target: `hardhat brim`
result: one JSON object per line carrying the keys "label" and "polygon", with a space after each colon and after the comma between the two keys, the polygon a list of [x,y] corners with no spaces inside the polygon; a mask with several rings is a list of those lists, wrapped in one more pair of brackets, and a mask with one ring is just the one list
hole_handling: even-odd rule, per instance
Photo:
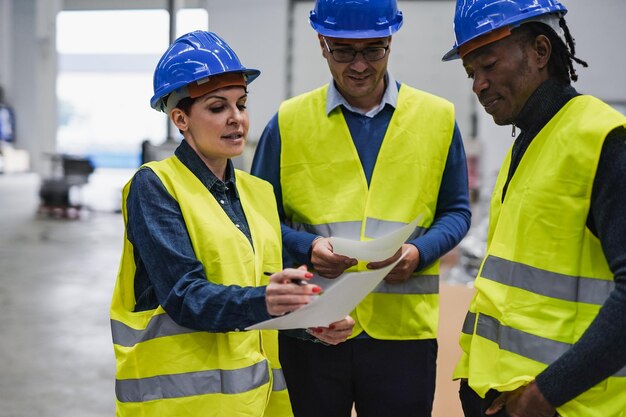
{"label": "hardhat brim", "polygon": [[[488,31],[486,31],[466,40],[462,45],[456,45],[442,57],[442,61],[449,61],[461,58],[460,51],[464,45],[473,42],[494,32],[506,28],[512,29],[527,23],[534,22],[542,23],[550,27],[561,40],[565,43],[566,41],[564,37],[563,31],[559,26],[558,21],[567,11],[565,8],[564,10],[548,13],[541,13],[537,11],[528,15],[524,20],[511,20],[510,22],[506,22],[501,26]],[[495,41],[501,39],[501,38],[492,40]]]}
{"label": "hardhat brim", "polygon": [[[167,92],[159,91],[153,95],[150,101],[151,108],[161,112],[163,107],[162,103],[163,99],[173,92],[181,89],[187,86],[190,83],[179,83],[177,84],[170,85]],[[246,78],[246,85],[248,85],[253,81],[260,75],[261,71],[257,69],[248,68],[244,70],[240,70],[226,71],[217,75],[232,73],[242,73]]]}
{"label": "hardhat brim", "polygon": [[445,54],[443,56],[441,60],[445,62],[457,59],[460,59],[460,56],[458,52],[458,48],[455,47],[453,48]]}
{"label": "hardhat brim", "polygon": [[316,32],[325,37],[345,39],[365,39],[386,38],[391,36],[399,30],[403,23],[401,20],[400,22],[387,28],[384,30],[331,30],[310,21],[311,26]]}

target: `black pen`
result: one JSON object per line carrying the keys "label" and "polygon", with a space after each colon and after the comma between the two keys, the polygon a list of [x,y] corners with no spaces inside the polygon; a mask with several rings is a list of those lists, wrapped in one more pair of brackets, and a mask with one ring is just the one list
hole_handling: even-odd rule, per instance
{"label": "black pen", "polygon": [[[290,282],[297,285],[307,285],[308,283],[308,281],[304,279],[303,279],[294,278],[290,279]],[[273,275],[274,273],[265,271],[267,272],[264,272],[264,275],[269,276]]]}

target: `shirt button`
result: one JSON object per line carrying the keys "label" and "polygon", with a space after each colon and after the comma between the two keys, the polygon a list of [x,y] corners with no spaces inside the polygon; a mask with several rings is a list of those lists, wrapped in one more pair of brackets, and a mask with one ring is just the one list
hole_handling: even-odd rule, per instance
{"label": "shirt button", "polygon": [[242,227],[238,224],[236,224],[237,229],[238,228],[240,228]]}
{"label": "shirt button", "polygon": [[234,330],[235,332],[239,332],[241,330],[239,328],[235,328]]}
{"label": "shirt button", "polygon": [[222,204],[225,204],[225,201],[224,200],[220,200],[221,205]]}

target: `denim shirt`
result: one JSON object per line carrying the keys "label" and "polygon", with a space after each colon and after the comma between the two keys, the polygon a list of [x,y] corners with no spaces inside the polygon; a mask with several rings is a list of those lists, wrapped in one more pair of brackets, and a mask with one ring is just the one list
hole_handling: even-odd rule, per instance
{"label": "denim shirt", "polygon": [[[153,309],[160,305],[177,324],[193,329],[215,332],[224,332],[242,329],[250,325],[270,318],[265,302],[265,287],[252,287],[228,286],[211,283],[211,277],[206,276],[204,267],[196,257],[179,204],[167,191],[156,174],[149,167],[143,167],[133,177],[126,203],[128,216],[126,228],[129,241],[133,244],[136,264],[135,283],[136,312]],[[233,164],[229,159],[224,182],[218,179],[208,168],[187,142],[182,141],[174,155],[201,181],[220,204],[230,219],[252,243],[249,227],[237,192]]]}

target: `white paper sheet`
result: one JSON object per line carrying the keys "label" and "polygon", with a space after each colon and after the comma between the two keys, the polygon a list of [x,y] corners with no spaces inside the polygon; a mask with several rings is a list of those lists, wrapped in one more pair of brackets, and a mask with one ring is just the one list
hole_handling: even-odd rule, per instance
{"label": "white paper sheet", "polygon": [[410,223],[397,229],[390,233],[373,240],[365,241],[357,241],[343,238],[331,237],[330,242],[333,248],[334,253],[343,255],[363,261],[375,262],[387,259],[394,255],[397,251],[409,238],[415,230],[416,226],[422,215],[420,215]]}
{"label": "white paper sheet", "polygon": [[[346,317],[366,295],[370,293],[405,255],[405,252],[397,261],[386,267],[376,270],[357,272],[348,272],[333,280],[321,278],[326,282],[323,293],[307,305],[286,315],[258,323],[252,326],[247,327],[246,330],[272,329],[289,329],[319,327],[326,327],[330,324]],[[311,280],[315,281],[320,277],[316,277]],[[396,247],[392,254],[398,251]]]}

